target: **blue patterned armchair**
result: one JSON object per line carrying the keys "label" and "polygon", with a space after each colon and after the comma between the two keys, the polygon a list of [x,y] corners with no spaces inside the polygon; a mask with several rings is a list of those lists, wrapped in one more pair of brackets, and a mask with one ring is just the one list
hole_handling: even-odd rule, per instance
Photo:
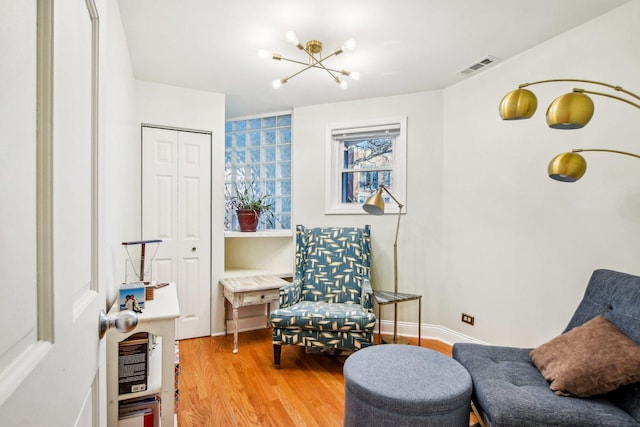
{"label": "blue patterned armchair", "polygon": [[322,350],[326,349],[355,350],[372,345],[376,319],[373,309],[373,292],[369,283],[370,267],[370,225],[360,228],[307,228],[299,224],[296,228],[296,261],[294,281],[280,289],[280,307],[270,313],[270,322],[273,332],[274,366],[279,369],[282,344],[299,345]]}

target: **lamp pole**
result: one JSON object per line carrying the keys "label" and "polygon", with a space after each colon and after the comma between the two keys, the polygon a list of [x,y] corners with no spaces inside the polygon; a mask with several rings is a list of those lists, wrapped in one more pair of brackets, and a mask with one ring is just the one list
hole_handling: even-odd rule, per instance
{"label": "lamp pole", "polygon": [[[379,186],[383,190],[394,200],[398,207],[398,212],[397,223],[393,247],[394,247],[394,292],[397,293],[398,291],[398,280],[397,251],[397,247],[399,232],[400,223],[402,210],[404,206],[403,204],[399,202],[387,188],[383,184]],[[395,332],[394,334],[394,341],[395,339]]]}
{"label": "lamp pole", "polygon": [[[394,196],[387,188],[387,187],[382,184],[379,187],[383,190],[394,200],[398,207],[398,212],[397,223],[393,247],[394,249],[394,293],[398,294],[398,239],[402,210],[404,205],[397,200]],[[397,322],[398,308],[397,304],[394,304],[394,327],[393,342],[396,343],[397,341]]]}

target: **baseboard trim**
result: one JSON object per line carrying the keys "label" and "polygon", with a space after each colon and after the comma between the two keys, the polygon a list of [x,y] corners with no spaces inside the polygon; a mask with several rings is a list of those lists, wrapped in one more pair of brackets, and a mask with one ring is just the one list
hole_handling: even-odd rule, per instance
{"label": "baseboard trim", "polygon": [[[487,344],[485,342],[439,325],[426,324],[422,323],[421,338],[438,340],[449,345],[456,343],[466,343]],[[266,328],[267,316],[252,316],[238,319],[238,332],[248,331]],[[398,321],[398,335],[413,338],[418,338],[418,324],[413,322],[402,322]],[[382,334],[389,335],[393,333],[393,321],[382,320],[380,323]],[[234,324],[233,320],[227,320],[227,333],[232,334],[234,330]],[[224,331],[216,333],[212,333],[211,336],[217,336],[224,335]],[[375,333],[378,334],[378,324],[376,324]]]}
{"label": "baseboard trim", "polygon": [[[443,342],[449,345],[456,343],[469,343],[486,344],[485,342],[439,325],[425,324],[423,322],[421,332],[422,338],[433,339]],[[418,324],[413,322],[399,322],[397,332],[399,336],[409,337],[414,338],[418,338]],[[393,321],[382,320],[380,323],[381,329],[383,335],[389,335],[393,334]],[[376,324],[375,333],[378,334],[378,324]]]}

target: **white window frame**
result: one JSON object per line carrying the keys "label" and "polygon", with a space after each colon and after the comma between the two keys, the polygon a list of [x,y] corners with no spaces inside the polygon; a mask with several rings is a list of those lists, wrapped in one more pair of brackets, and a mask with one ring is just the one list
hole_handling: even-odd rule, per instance
{"label": "white window frame", "polygon": [[[326,129],[326,171],[325,214],[367,214],[359,204],[347,204],[341,202],[341,187],[342,156],[344,135],[354,134],[354,136],[366,132],[380,132],[381,136],[392,130],[400,130],[395,138],[393,148],[393,185],[392,192],[399,201],[404,204],[403,212],[407,213],[406,185],[407,116],[382,118],[327,124]],[[398,206],[392,199],[385,207],[385,213],[398,213]]]}

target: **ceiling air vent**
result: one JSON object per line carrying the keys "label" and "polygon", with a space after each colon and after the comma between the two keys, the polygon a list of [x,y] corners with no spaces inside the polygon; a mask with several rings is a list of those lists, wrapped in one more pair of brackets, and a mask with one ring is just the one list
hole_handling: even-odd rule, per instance
{"label": "ceiling air vent", "polygon": [[476,61],[472,64],[456,72],[461,75],[467,76],[477,72],[489,66],[498,61],[498,58],[488,55]]}

